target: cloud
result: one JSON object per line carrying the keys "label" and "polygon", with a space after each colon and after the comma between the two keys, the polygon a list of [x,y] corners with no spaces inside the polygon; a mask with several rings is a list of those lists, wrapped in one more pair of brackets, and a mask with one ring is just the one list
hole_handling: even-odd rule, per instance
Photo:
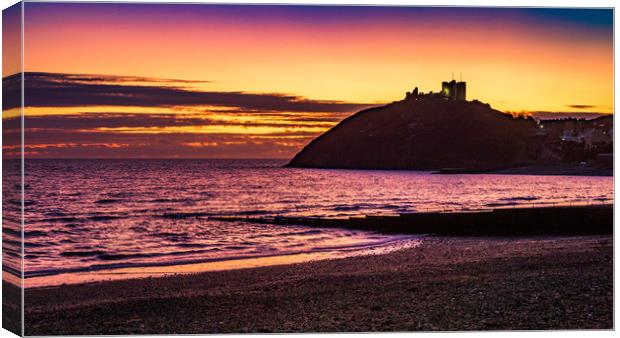
{"label": "cloud", "polygon": [[[26,149],[36,149],[37,155],[46,157],[63,156],[72,157],[72,151],[77,156],[86,156],[87,152],[83,152],[79,149],[91,148],[93,158],[101,155],[118,157],[110,152],[117,148],[96,146],[106,144],[122,144],[125,149],[117,155],[139,157],[147,153],[159,157],[175,157],[174,148],[178,148],[179,152],[184,148],[204,148],[208,146],[218,145],[232,151],[241,151],[249,157],[247,150],[258,144],[270,145],[269,147],[261,146],[261,154],[267,155],[268,147],[274,156],[281,156],[275,151],[296,147],[291,152],[297,151],[321,132],[311,121],[304,124],[294,120],[275,123],[259,120],[244,121],[211,119],[191,116],[176,116],[172,114],[131,114],[109,113],[91,113],[87,114],[36,116],[26,116],[24,121]],[[17,129],[21,123],[20,117],[3,120],[5,130],[13,125]],[[6,138],[5,146],[19,145],[19,138]],[[197,151],[196,156],[206,156],[203,150]],[[65,147],[51,147],[55,145],[72,145]],[[226,156],[240,156],[232,153]],[[218,151],[219,156],[226,155]],[[158,154],[160,148],[165,150]]]}
{"label": "cloud", "polygon": [[[290,158],[312,139],[316,137],[316,133],[299,132],[295,133],[259,135],[251,136],[239,134],[200,134],[182,133],[161,135],[127,134],[92,131],[79,132],[71,130],[51,129],[27,131],[25,148],[28,159],[33,158]],[[15,144],[4,144],[5,155],[18,156],[19,152],[14,150],[20,148],[20,143]]]}
{"label": "cloud", "polygon": [[[330,113],[318,114],[319,120],[312,117],[316,114],[302,113],[275,113],[263,115],[248,114],[239,116],[191,114],[183,115],[173,114],[124,113],[114,112],[82,112],[74,114],[25,116],[25,148],[29,157],[123,157],[142,157],[147,154],[157,157],[203,157],[212,155],[233,157],[251,155],[250,149],[261,149],[257,156],[276,157],[291,156],[313,138],[322,132],[319,128],[328,128],[338,121],[331,121]],[[6,132],[19,132],[22,118],[15,117],[2,120]],[[21,137],[9,137],[8,133],[4,143],[5,151],[19,149]],[[206,149],[218,147],[237,153],[227,153],[222,150]],[[196,154],[190,153],[192,148]]]}
{"label": "cloud", "polygon": [[[336,124],[341,118],[329,116],[315,118],[308,114],[300,114],[303,116],[291,116],[287,114],[279,114],[261,115],[256,118],[244,119],[247,114],[225,119],[221,119],[218,115],[196,115],[132,113],[119,113],[87,113],[56,115],[26,116],[24,120],[25,129],[27,134],[36,131],[56,129],[77,131],[101,128],[150,128],[219,126],[228,127],[268,127],[284,129],[307,127],[319,127],[328,128]],[[19,129],[21,125],[21,119],[17,117],[3,120],[5,130]]]}
{"label": "cloud", "polygon": [[[193,81],[98,75],[47,73],[25,73],[25,106],[34,108],[27,111],[24,121],[27,158],[217,158],[290,158],[313,138],[351,113],[371,105],[327,100],[313,100],[289,94],[200,91]],[[14,108],[20,105],[21,79],[20,74],[3,78],[4,109]],[[20,130],[21,118],[4,118],[5,131]],[[5,154],[20,148],[17,137],[15,143],[7,138]]]}
{"label": "cloud", "polygon": [[178,84],[191,84],[210,83],[212,81],[171,79],[146,77],[132,76],[103,75],[93,74],[80,74],[58,73],[34,72],[27,72],[26,74],[37,76],[43,78],[47,78],[51,81],[63,82],[90,83],[118,83],[118,84],[134,82],[145,83],[159,83]]}
{"label": "cloud", "polygon": [[577,109],[591,109],[596,107],[598,107],[594,105],[578,104],[575,104],[571,105],[566,106],[572,108]]}
{"label": "cloud", "polygon": [[[371,104],[324,100],[313,100],[294,95],[275,93],[248,93],[240,91],[231,92],[215,91],[201,91],[180,86],[178,81],[157,79],[107,76],[93,76],[81,74],[42,73],[28,72],[24,74],[25,106],[30,107],[60,107],[105,106],[161,107],[182,106],[210,106],[237,107],[245,110],[295,112],[353,112],[371,106]],[[20,74],[3,78],[3,95],[6,99],[2,109],[19,108]]]}

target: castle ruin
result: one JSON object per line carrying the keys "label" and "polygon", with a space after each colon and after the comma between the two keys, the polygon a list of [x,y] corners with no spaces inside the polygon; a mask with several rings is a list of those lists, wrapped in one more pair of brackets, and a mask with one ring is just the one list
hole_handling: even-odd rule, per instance
{"label": "castle ruin", "polygon": [[457,82],[454,79],[450,81],[443,81],[441,91],[437,93],[430,92],[425,94],[426,93],[419,92],[417,87],[411,92],[406,92],[406,99],[413,98],[411,97],[425,96],[442,97],[446,99],[466,101],[466,82],[462,81]]}
{"label": "castle ruin", "polygon": [[457,83],[454,79],[450,82],[446,81],[442,82],[442,86],[441,95],[447,98],[455,100],[466,100],[466,83],[462,81],[458,82]]}

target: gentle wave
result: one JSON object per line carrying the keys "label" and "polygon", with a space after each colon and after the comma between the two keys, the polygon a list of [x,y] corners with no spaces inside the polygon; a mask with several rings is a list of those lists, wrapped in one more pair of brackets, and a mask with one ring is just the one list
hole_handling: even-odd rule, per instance
{"label": "gentle wave", "polygon": [[[123,268],[157,267],[216,262],[249,259],[303,254],[333,252],[348,252],[385,247],[393,244],[411,241],[417,241],[424,236],[397,236],[372,244],[344,245],[328,247],[316,247],[306,250],[292,250],[284,252],[259,254],[253,254],[233,255],[224,257],[208,258],[200,258],[180,260],[174,260],[162,262],[129,262],[110,264],[94,264],[88,267],[72,268],[44,269],[26,272],[24,276],[26,278],[57,275],[66,273],[89,272],[118,269]],[[135,254],[136,257],[146,257],[150,254]],[[181,255],[181,253],[169,253],[168,256],[176,256]],[[159,254],[159,256],[163,256],[167,254]]]}
{"label": "gentle wave", "polygon": [[532,201],[541,199],[539,197],[531,196],[523,196],[521,197],[513,197],[501,198],[498,200],[505,201]]}

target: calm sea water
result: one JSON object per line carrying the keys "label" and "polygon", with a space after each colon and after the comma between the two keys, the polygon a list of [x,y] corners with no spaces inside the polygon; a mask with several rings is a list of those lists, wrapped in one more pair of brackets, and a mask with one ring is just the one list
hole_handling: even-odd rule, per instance
{"label": "calm sea water", "polygon": [[[27,278],[85,272],[93,272],[126,267],[144,267],[171,266],[192,263],[307,253],[348,253],[392,245],[413,238],[409,236],[392,236],[360,231],[252,224],[211,220],[210,216],[233,215],[271,216],[276,215],[335,216],[403,213],[439,209],[474,209],[525,204],[582,203],[600,203],[613,201],[613,177],[523,176],[495,175],[435,175],[425,172],[401,171],[324,170],[281,168],[285,161],[277,160],[27,160],[25,182],[25,274]],[[16,235],[9,230],[4,233],[9,239],[5,246],[11,246],[10,236]]]}

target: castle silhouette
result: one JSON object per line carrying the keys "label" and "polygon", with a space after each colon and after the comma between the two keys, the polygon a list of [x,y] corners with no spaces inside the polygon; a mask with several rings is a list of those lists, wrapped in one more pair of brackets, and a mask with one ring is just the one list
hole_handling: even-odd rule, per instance
{"label": "castle silhouette", "polygon": [[442,86],[441,95],[454,100],[466,100],[466,82],[461,81],[457,83],[454,79],[449,82],[446,81],[442,82]]}
{"label": "castle silhouette", "polygon": [[442,97],[446,99],[459,100],[466,100],[466,82],[462,81],[462,80],[458,82],[453,79],[450,81],[442,81],[442,90],[438,93],[433,93],[432,91],[426,94],[418,91],[418,87],[415,87],[413,91],[406,93],[406,99],[413,97],[422,96]]}

